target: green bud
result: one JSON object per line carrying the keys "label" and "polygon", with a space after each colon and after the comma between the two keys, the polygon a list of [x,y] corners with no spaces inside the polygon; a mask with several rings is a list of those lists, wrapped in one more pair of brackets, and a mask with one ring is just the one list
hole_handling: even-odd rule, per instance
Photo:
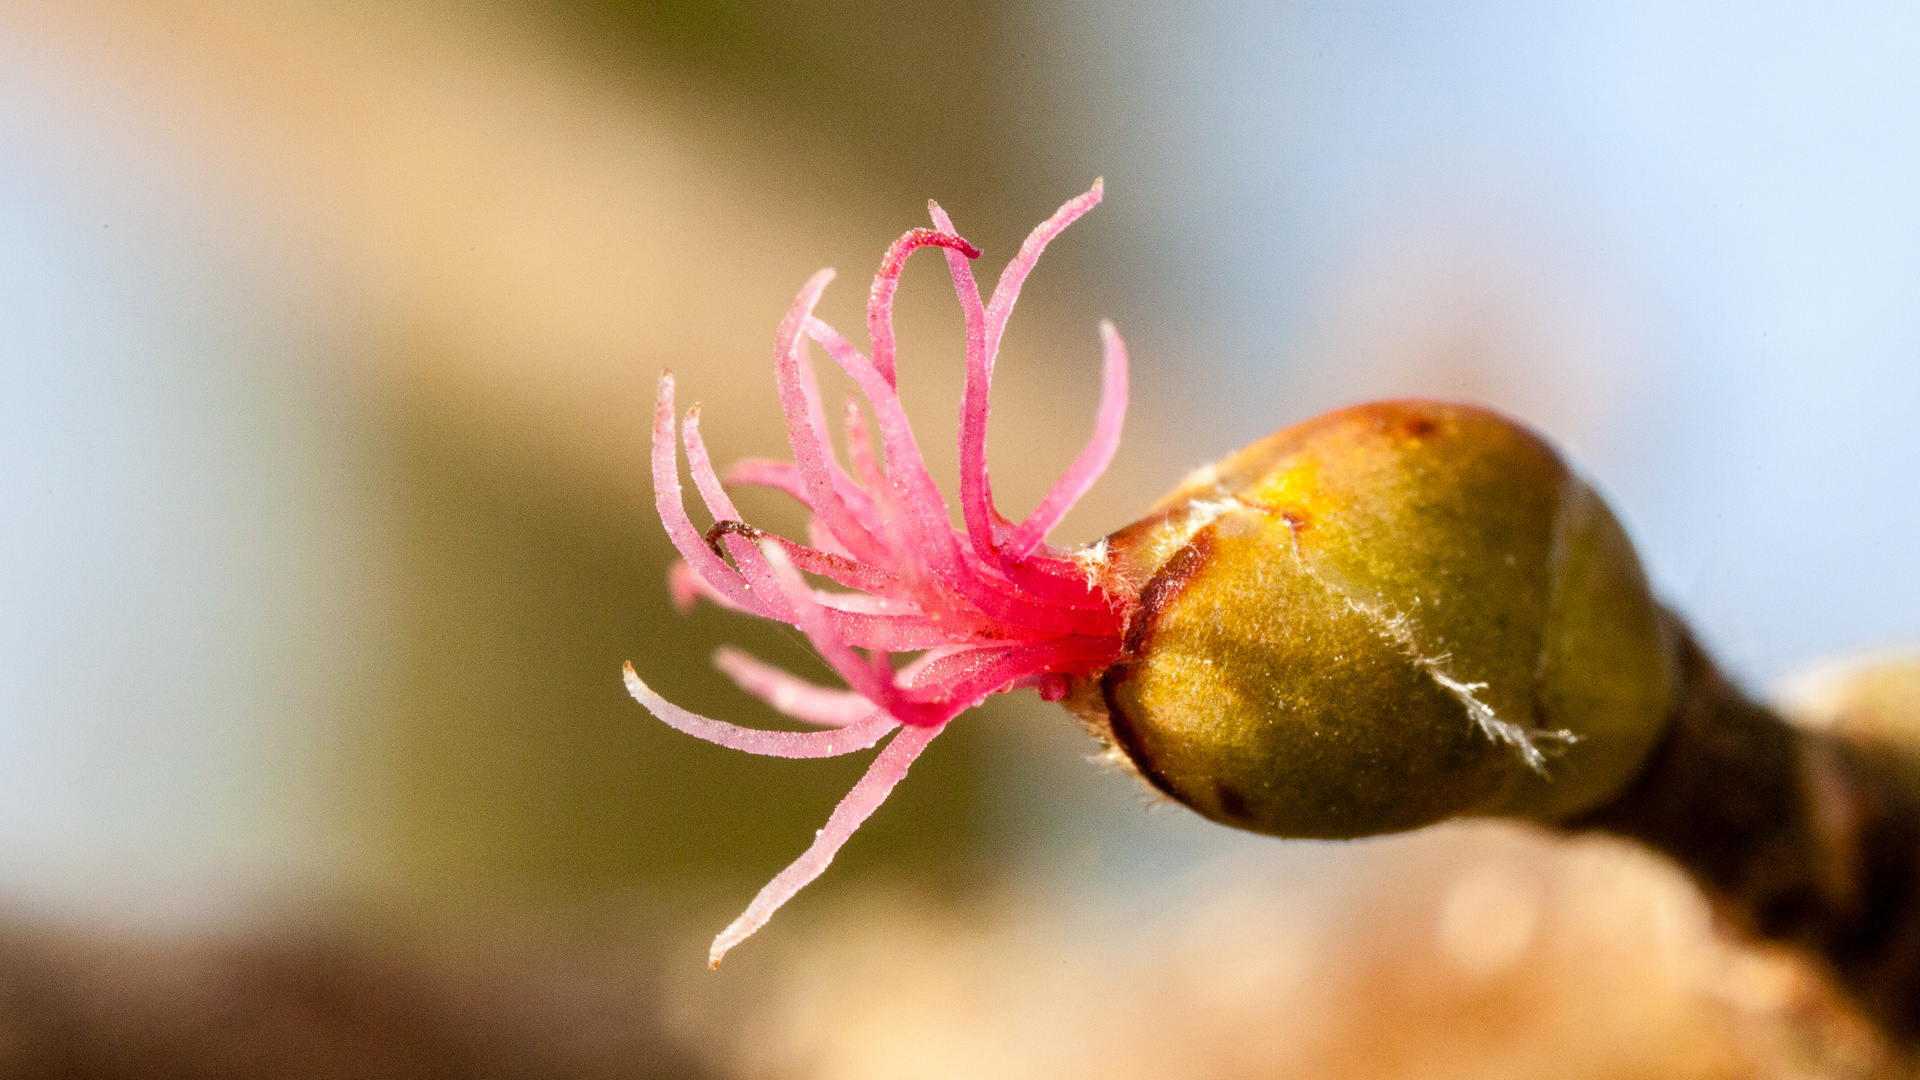
{"label": "green bud", "polygon": [[1347,408],[1283,430],[1197,472],[1139,522],[1107,538],[1103,566],[1110,590],[1138,591],[1122,662],[1076,686],[1068,703],[1154,787],[1218,822],[1286,837],[1344,838],[1411,829],[1461,814],[1501,814],[1556,822],[1604,801],[1634,775],[1657,736],[1675,691],[1675,642],[1624,531],[1597,495],[1539,437],[1486,409],[1402,400]]}

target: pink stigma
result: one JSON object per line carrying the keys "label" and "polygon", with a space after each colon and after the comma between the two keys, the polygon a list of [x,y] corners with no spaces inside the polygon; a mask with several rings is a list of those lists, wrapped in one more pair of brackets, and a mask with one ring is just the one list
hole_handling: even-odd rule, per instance
{"label": "pink stigma", "polygon": [[[668,575],[672,595],[682,607],[703,596],[727,607],[791,624],[803,633],[849,688],[820,687],[733,650],[720,650],[715,663],[748,692],[817,731],[772,731],[741,727],[681,710],[655,693],[627,666],[628,691],[660,720],[688,734],[749,753],[796,758],[853,754],[892,736],[801,857],[774,878],[711,946],[712,966],[825,869],[839,848],[903,778],[912,762],[952,718],[994,694],[1029,686],[1058,701],[1073,678],[1103,670],[1120,656],[1126,602],[1103,591],[1071,553],[1045,545],[1045,538],[1105,469],[1117,448],[1127,399],[1126,348],[1111,324],[1102,322],[1103,388],[1092,438],[1032,514],[1018,523],[1003,519],[993,504],[985,457],[990,379],[1003,330],[1022,285],[1049,241],[1102,199],[1098,181],[1033,231],[984,303],[970,268],[979,251],[955,233],[944,211],[931,205],[935,229],[914,229],[893,244],[873,282],[868,311],[871,359],[812,312],[833,274],[823,269],[806,283],[776,332],[775,371],[794,461],[751,460],[734,467],[727,482],[775,488],[801,501],[813,513],[807,545],[766,533],[742,522],[707,454],[694,407],[676,436],[673,379],[663,373],[654,414],[652,464],[657,512],[683,560]],[[907,258],[921,247],[942,247],[966,321],[968,361],[960,428],[962,530],[951,525],[948,504],[929,474],[895,390],[894,294]],[[808,343],[816,343],[853,379],[878,420],[881,454],[873,451],[864,415],[850,396],[845,410],[846,464],[835,454]],[[678,455],[680,443],[712,525],[696,527],[683,505]],[[818,588],[808,574],[840,587]]]}

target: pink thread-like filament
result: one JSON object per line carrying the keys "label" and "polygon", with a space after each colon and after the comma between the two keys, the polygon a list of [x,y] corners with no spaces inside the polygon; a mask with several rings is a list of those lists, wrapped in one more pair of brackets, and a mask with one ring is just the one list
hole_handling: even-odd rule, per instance
{"label": "pink thread-like filament", "polygon": [[877,710],[871,702],[857,693],[819,687],[735,649],[723,648],[715,652],[714,664],[744,690],[760,698],[776,710],[805,722],[828,727],[842,727],[874,715]]}
{"label": "pink thread-like filament", "polygon": [[652,691],[628,666],[624,670],[625,680],[631,695],[657,717],[677,729],[720,746],[759,755],[792,758],[819,758],[840,756],[869,748],[900,724],[890,716],[877,712],[862,720],[821,731],[799,732],[752,729],[706,718],[675,706]]}
{"label": "pink thread-like filament", "polygon": [[[799,629],[849,689],[820,687],[732,649],[716,652],[715,664],[746,691],[815,731],[777,731],[741,727],[694,714],[663,699],[627,668],[627,688],[656,718],[681,731],[735,750],[785,757],[826,757],[865,750],[895,732],[804,854],[772,880],[713,944],[712,963],[766,922],[777,908],[819,874],[953,716],[996,693],[1027,686],[1056,701],[1071,683],[1118,660],[1129,597],[1108,596],[1078,562],[1044,543],[1047,534],[1094,482],[1115,454],[1127,400],[1127,351],[1111,324],[1102,322],[1103,371],[1100,403],[1090,441],[1030,515],[1014,525],[994,508],[985,452],[994,361],[1013,304],[1045,246],[1103,196],[1099,181],[1032,232],[984,302],[969,264],[980,252],[958,235],[944,210],[929,204],[935,228],[913,230],[890,246],[868,296],[869,359],[813,312],[833,273],[823,270],[809,279],[776,329],[775,375],[794,461],[741,460],[721,478],[700,435],[698,406],[676,430],[673,379],[663,373],[653,419],[652,468],[656,509],[682,561],[669,572],[670,595],[682,608],[704,597],[728,608],[786,622]],[[942,248],[966,322],[967,366],[961,409],[961,528],[956,528],[918,447],[897,390],[892,301],[910,254],[926,246]],[[743,521],[725,489],[734,483],[786,492],[812,511],[805,544],[768,534]],[[836,457],[808,348],[817,343],[853,381],[873,413],[875,432],[855,399],[845,403],[846,467]],[[687,516],[679,472],[679,447],[711,524],[704,532]],[[809,574],[848,591],[825,590],[808,581]]]}
{"label": "pink thread-like filament", "polygon": [[728,951],[762,927],[777,909],[825,870],[839,849],[889,795],[924,748],[945,728],[941,727],[904,728],[883,749],[860,780],[838,804],[807,850],[763,887],[743,913],[714,939],[709,952],[709,964],[716,969]]}

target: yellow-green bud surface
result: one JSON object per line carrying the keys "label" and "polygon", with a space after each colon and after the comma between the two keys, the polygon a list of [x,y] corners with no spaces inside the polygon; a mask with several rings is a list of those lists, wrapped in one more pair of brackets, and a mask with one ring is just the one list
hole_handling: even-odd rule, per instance
{"label": "yellow-green bud surface", "polygon": [[1631,778],[1657,737],[1674,690],[1674,644],[1630,543],[1605,504],[1538,436],[1486,409],[1403,400],[1346,409],[1288,428],[1197,472],[1139,522],[1107,538],[1104,567],[1112,588],[1139,591],[1122,662],[1076,688],[1071,702],[1157,788],[1217,822],[1283,836],[1341,838],[1410,829],[1460,814],[1505,814],[1557,821],[1601,802]]}

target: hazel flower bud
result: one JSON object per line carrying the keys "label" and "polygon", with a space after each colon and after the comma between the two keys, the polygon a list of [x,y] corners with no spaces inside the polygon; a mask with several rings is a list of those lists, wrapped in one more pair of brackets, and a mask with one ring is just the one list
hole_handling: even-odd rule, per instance
{"label": "hazel flower bud", "polygon": [[1410,829],[1466,813],[1564,820],[1610,797],[1633,776],[1661,731],[1676,681],[1675,638],[1620,525],[1597,495],[1538,436],[1483,408],[1401,400],[1349,408],[1285,429],[1198,471],[1140,521],[1107,538],[1103,570],[1109,592],[1137,592],[1120,662],[1076,685],[1067,703],[1154,787],[1217,822],[1286,837],[1345,838]]}
{"label": "hazel flower bud", "polygon": [[[1642,765],[1675,695],[1677,643],[1619,526],[1596,495],[1535,435],[1482,409],[1424,402],[1383,403],[1341,411],[1278,433],[1199,472],[1140,521],[1088,549],[1058,549],[1046,537],[1113,459],[1127,403],[1127,349],[1112,324],[1102,323],[1102,389],[1091,438],[1039,505],[1017,522],[997,510],[985,459],[991,376],[1001,337],[1024,282],[1048,244],[1103,197],[1099,181],[1035,228],[985,296],[969,265],[981,253],[930,203],[933,228],[912,229],[887,250],[868,295],[869,356],[813,313],[832,271],[810,278],[775,331],[775,373],[794,461],[743,461],[724,477],[712,467],[694,409],[677,424],[672,377],[663,375],[654,412],[652,465],[656,509],[682,560],[668,575],[678,602],[702,599],[796,627],[846,686],[819,686],[728,649],[715,662],[746,691],[816,731],[749,729],[680,709],[627,668],[629,692],[667,725],[744,752],[799,758],[848,755],[886,743],[807,848],[713,942],[714,964],[820,873],[949,722],[991,695],[1028,687],[1071,706],[1152,785],[1218,822],[1284,836],[1348,837],[1408,829],[1469,812],[1565,821],[1614,795]],[[908,257],[922,247],[942,249],[967,326],[967,374],[960,404],[958,520],[933,480],[899,401],[892,298]],[[807,544],[773,535],[743,521],[726,488],[735,483],[787,492],[811,512]],[[834,447],[809,343],[852,379],[874,416],[846,403],[844,464]],[[710,524],[697,526],[682,499],[680,448]]]}

